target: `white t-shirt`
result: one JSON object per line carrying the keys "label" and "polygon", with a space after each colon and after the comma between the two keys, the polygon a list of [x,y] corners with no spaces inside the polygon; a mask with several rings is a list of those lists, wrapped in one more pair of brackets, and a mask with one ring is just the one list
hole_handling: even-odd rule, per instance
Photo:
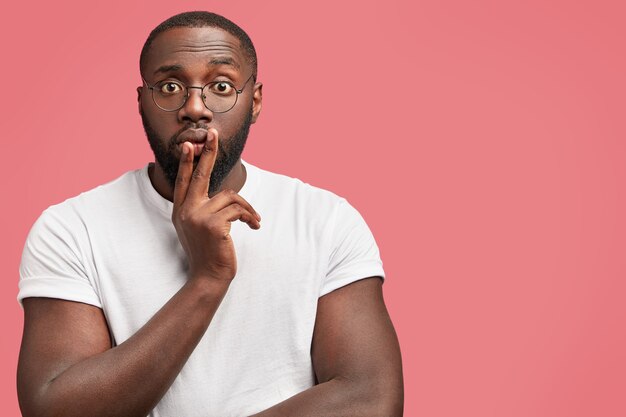
{"label": "white t-shirt", "polygon": [[[231,233],[238,259],[237,274],[206,332],[173,384],[151,413],[150,417],[221,417],[250,415],[270,407],[314,385],[315,381],[310,352],[318,298],[336,289],[363,278],[384,275],[378,248],[368,227],[360,215],[345,199],[296,179],[262,170],[244,161],[248,178],[239,193],[262,215],[261,229],[253,230],[240,221],[232,223]],[[25,244],[21,262],[18,302],[27,297],[49,297],[91,304],[103,309],[115,346],[136,333],[186,282],[186,256],[171,221],[172,203],[158,194],[149,180],[147,166],[128,172],[113,181],[46,209],[32,227]]]}

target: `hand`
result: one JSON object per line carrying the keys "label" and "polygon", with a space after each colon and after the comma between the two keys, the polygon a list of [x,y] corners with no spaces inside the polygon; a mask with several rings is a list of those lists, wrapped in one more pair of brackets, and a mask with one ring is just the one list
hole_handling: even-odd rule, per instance
{"label": "hand", "polygon": [[179,239],[188,257],[190,279],[212,279],[229,284],[236,274],[237,266],[235,249],[230,234],[231,222],[238,220],[245,222],[252,229],[260,229],[260,216],[245,199],[232,190],[224,190],[209,198],[208,193],[211,175],[215,162],[219,143],[217,130],[209,129],[203,150],[195,170],[193,168],[194,153],[192,143],[183,142],[178,173],[174,190],[172,220]]}

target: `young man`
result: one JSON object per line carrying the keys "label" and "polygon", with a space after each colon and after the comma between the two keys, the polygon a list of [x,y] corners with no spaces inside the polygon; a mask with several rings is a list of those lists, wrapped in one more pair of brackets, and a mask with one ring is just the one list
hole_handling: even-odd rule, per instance
{"label": "young man", "polygon": [[232,22],[213,13],[193,12],[173,16],[154,29],[141,52],[140,67],[143,85],[138,89],[139,110],[156,162],[45,210],[30,232],[23,252],[19,296],[25,311],[25,326],[18,372],[18,393],[23,416],[204,416],[400,416],[404,405],[400,349],[382,297],[383,270],[376,244],[362,217],[343,198],[288,177],[271,173],[240,160],[250,126],[260,116],[263,85],[256,80],[256,52],[248,36]]}

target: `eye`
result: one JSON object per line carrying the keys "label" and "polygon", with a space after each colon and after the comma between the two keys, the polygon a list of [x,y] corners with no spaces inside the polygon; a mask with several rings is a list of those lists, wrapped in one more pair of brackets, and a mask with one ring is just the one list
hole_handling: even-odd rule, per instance
{"label": "eye", "polygon": [[229,95],[233,93],[234,93],[235,89],[233,85],[228,82],[222,81],[220,82],[216,82],[209,85],[209,90],[213,93],[221,95]]}
{"label": "eye", "polygon": [[167,81],[162,83],[159,86],[159,92],[166,95],[175,94],[181,92],[184,88],[178,83],[170,81]]}

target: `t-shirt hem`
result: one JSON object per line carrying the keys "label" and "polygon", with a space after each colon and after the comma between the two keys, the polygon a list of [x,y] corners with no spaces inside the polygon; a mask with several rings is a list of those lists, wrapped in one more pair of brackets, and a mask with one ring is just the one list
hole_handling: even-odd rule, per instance
{"label": "t-shirt hem", "polygon": [[319,295],[321,297],[333,291],[351,283],[363,279],[371,277],[381,277],[384,282],[385,276],[384,271],[380,265],[370,264],[355,270],[352,270],[343,274],[338,275],[334,277],[321,288]]}
{"label": "t-shirt hem", "polygon": [[94,292],[93,288],[88,284],[75,279],[55,276],[51,277],[42,276],[44,277],[31,277],[23,279],[19,281],[19,291],[17,300],[23,309],[22,299],[33,297],[37,297],[54,298],[84,303],[103,308],[98,296]]}

